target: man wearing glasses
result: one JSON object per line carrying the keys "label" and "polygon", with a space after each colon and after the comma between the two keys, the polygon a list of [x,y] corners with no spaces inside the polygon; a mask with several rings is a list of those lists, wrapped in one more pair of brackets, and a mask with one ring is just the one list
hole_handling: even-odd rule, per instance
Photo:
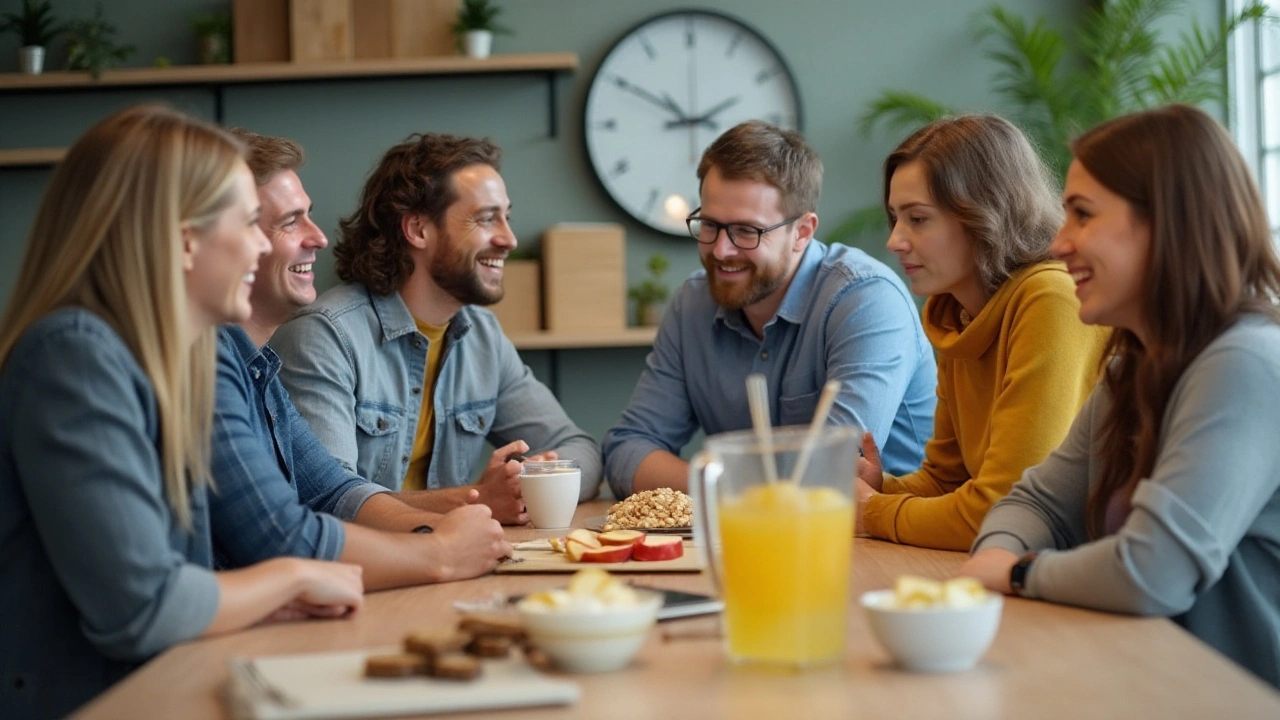
{"label": "man wearing glasses", "polygon": [[751,427],[745,379],[751,373],[767,376],[771,417],[775,425],[807,424],[812,419],[823,384],[832,379],[842,383],[828,423],[860,426],[873,434],[886,472],[907,472],[920,466],[924,442],[932,434],[936,376],[934,361],[914,305],[900,279],[886,266],[858,249],[814,241],[823,169],[821,159],[798,133],[753,120],[728,130],[705,151],[698,168],[701,205],[687,220],[690,233],[698,241],[703,270],[685,282],[670,304],[644,371],[625,412],[604,439],[605,472],[616,497],[663,486],[687,491],[688,465],[678,455],[699,428],[708,435]]}

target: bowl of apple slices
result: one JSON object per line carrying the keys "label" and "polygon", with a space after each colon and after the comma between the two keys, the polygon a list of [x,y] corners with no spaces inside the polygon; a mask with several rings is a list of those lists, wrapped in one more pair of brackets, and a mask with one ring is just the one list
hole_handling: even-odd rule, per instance
{"label": "bowl of apple slices", "polygon": [[655,622],[663,597],[655,592],[631,587],[599,568],[588,568],[574,574],[567,588],[541,591],[529,594],[516,605],[531,643],[543,651],[556,667],[569,672],[594,673],[618,670],[629,664],[642,646]]}

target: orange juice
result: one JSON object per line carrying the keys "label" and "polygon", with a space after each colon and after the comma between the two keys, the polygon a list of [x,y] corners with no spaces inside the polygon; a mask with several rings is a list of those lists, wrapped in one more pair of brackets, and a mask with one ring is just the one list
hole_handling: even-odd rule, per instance
{"label": "orange juice", "polygon": [[843,657],[853,541],[853,510],[851,500],[832,488],[802,488],[786,481],[771,485],[757,485],[718,506],[723,574],[724,614],[729,654],[735,661],[800,666],[833,662]]}

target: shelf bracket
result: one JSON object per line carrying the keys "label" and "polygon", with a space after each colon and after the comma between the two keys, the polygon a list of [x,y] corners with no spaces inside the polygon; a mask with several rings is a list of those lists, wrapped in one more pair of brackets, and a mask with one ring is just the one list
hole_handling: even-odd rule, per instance
{"label": "shelf bracket", "polygon": [[548,123],[549,121],[548,135],[549,139],[555,139],[558,135],[558,114],[557,91],[556,84],[557,76],[555,72],[546,72],[548,95]]}

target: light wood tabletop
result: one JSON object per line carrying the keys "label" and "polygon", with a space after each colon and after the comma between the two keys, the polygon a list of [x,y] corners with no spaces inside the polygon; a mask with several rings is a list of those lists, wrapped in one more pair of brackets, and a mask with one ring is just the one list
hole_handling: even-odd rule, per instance
{"label": "light wood tabletop", "polygon": [[[1280,694],[1219,655],[1168,620],[1110,615],[1020,599],[1007,599],[996,642],[976,669],[967,672],[938,675],[905,673],[895,668],[875,641],[855,597],[861,592],[890,586],[900,573],[946,578],[963,563],[963,554],[906,547],[858,538],[854,554],[854,597],[850,604],[846,658],[842,665],[801,672],[767,671],[730,665],[724,658],[714,617],[660,622],[631,667],[615,673],[564,676],[582,684],[582,698],[575,706],[467,713],[466,718],[807,718],[934,718],[988,720],[1003,718],[1233,718],[1280,719]],[[492,575],[468,581],[369,594],[364,608],[354,619],[271,625],[178,646],[156,658],[82,709],[77,718],[226,718],[222,694],[228,657],[348,650],[398,644],[409,629],[452,627],[458,616],[451,603],[564,585],[566,575]],[[629,578],[644,584],[698,592],[711,591],[705,574],[654,574]],[[507,535],[515,542],[549,535],[527,528],[510,528]],[[602,514],[608,507],[598,502],[581,506],[576,520]]]}

